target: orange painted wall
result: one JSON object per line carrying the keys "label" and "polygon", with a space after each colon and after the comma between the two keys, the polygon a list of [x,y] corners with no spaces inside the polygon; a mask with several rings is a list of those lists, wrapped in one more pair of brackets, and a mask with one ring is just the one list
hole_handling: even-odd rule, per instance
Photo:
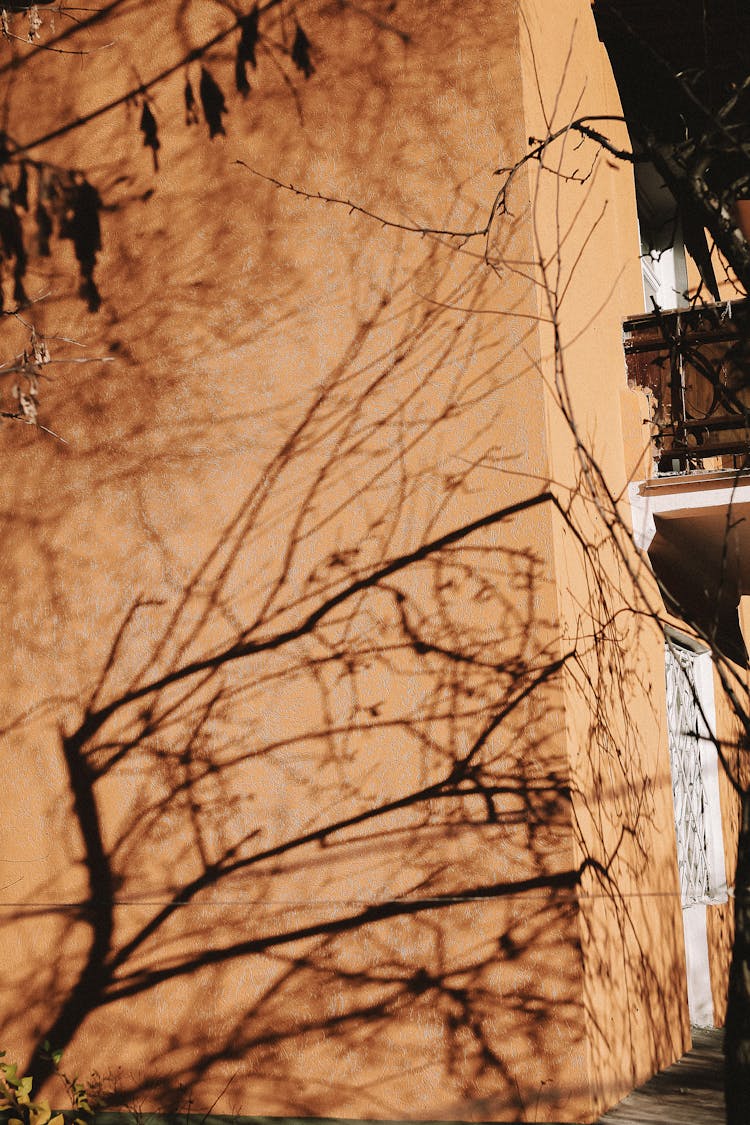
{"label": "orange painted wall", "polygon": [[[604,158],[596,145],[571,136],[547,162],[570,179],[539,174],[534,220],[540,260],[547,262],[540,306],[557,310],[558,339],[549,341],[546,360],[550,471],[575,516],[575,529],[556,524],[556,574],[561,633],[579,652],[564,676],[566,725],[575,798],[575,838],[581,863],[589,863],[581,894],[581,925],[587,1041],[594,1108],[601,1111],[650,1074],[675,1060],[690,1046],[666,721],[662,632],[647,618],[622,613],[625,605],[662,610],[647,567],[636,558],[628,532],[627,485],[643,471],[645,440],[637,395],[627,389],[622,348],[622,319],[642,303],[632,171],[628,165]],[[527,3],[529,35],[525,86],[528,132],[535,137],[588,114],[619,114],[620,108],[606,54],[577,3],[549,5]],[[615,144],[627,145],[626,133],[612,122],[603,127]]]}
{"label": "orange painted wall", "polygon": [[[520,158],[540,128],[539,91],[563,123],[582,105],[617,104],[588,3],[449,3],[297,8],[318,71],[306,82],[288,61],[295,20],[282,4],[266,11],[249,100],[230,93],[236,32],[215,46],[206,63],[227,94],[226,137],[184,122],[182,67],[151,91],[161,142],[157,173],[138,129],[142,106],[125,103],[41,145],[34,142],[171,66],[232,22],[220,4],[111,4],[107,18],[65,41],[86,55],[35,54],[26,65],[2,71],[16,143],[56,167],[83,168],[104,199],[97,314],[80,301],[71,243],[55,241],[51,260],[32,256],[26,284],[55,358],[111,357],[109,364],[58,363],[42,389],[42,422],[62,438],[6,425],[3,502],[3,755],[13,778],[0,839],[4,1046],[21,1057],[46,1037],[63,1046],[69,1070],[111,1072],[120,1098],[168,1109],[191,1099],[224,1112],[376,1118],[587,1120],[684,1047],[686,1015],[668,770],[656,633],[622,612],[643,575],[634,560],[598,546],[604,528],[555,387],[554,347],[536,263],[580,214],[563,248],[565,368],[580,435],[617,495],[637,458],[618,325],[638,296],[632,181],[605,161],[586,185],[540,182],[530,166],[518,175],[490,239],[415,234],[275,187],[246,168],[360,205],[401,225],[464,231],[484,226],[498,183],[491,171]],[[568,502],[587,551],[549,501],[514,510],[549,489]],[[559,44],[572,42],[565,74]],[[186,69],[197,91],[199,63]]]}

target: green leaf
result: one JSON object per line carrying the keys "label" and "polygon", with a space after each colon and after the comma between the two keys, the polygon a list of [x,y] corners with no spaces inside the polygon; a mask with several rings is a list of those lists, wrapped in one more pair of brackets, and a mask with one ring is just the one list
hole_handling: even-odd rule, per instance
{"label": "green leaf", "polygon": [[29,1121],[30,1125],[46,1125],[51,1115],[51,1111],[48,1101],[44,1100],[36,1104],[31,1106],[29,1112]]}

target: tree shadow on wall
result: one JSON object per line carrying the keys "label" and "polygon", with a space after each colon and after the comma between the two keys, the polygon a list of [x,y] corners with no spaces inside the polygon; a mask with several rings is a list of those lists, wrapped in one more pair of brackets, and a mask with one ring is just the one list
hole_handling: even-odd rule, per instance
{"label": "tree shadow on wall", "polygon": [[[196,526],[170,526],[170,496],[157,472],[169,458],[180,467],[178,515],[208,502],[190,478],[203,472],[196,434],[172,419],[160,435],[137,393],[115,457],[111,445],[65,454],[80,476],[45,490],[44,507],[23,518],[64,523],[70,491],[90,493],[115,479],[143,501],[143,531],[162,564],[116,589],[117,614],[93,608],[79,693],[62,692],[4,733],[30,757],[41,750],[58,787],[52,799],[28,801],[54,848],[18,880],[20,907],[4,914],[13,1004],[2,1034],[27,1041],[37,1079],[51,1077],[43,1043],[63,1049],[81,1074],[122,1064],[111,1102],[178,1110],[187,1100],[273,1114],[539,1119],[562,1116],[587,1083],[587,1020],[606,1025],[582,987],[581,900],[585,892],[605,900],[622,932],[617,970],[634,1004],[662,997],[665,976],[617,878],[631,886],[649,862],[643,842],[654,813],[649,792],[632,791],[633,766],[646,751],[619,737],[633,643],[619,610],[625,581],[581,514],[590,501],[585,480],[572,495],[538,478],[521,390],[538,376],[524,349],[537,325],[504,293],[503,335],[483,329],[494,295],[484,262],[449,245],[450,268],[435,250],[410,274],[400,249],[389,279],[372,281],[354,313],[355,327],[315,386],[287,371],[288,401],[264,404],[265,352],[279,337],[259,329],[247,381],[258,376],[257,402],[236,420],[233,434],[261,418],[238,485],[226,474],[221,488],[248,491],[241,501],[205,492],[235,511],[210,542],[189,550],[192,572],[182,575],[173,560]],[[176,278],[174,244],[159,242],[170,306],[135,262],[145,307],[131,322],[179,340],[173,382],[187,382],[188,361],[175,308],[195,274],[192,258]],[[581,538],[581,628],[572,638],[561,635],[549,555],[553,519]],[[570,776],[562,677],[586,704],[592,778],[583,792]],[[264,251],[290,273],[302,240],[273,206]],[[200,436],[213,456],[229,428],[202,414]],[[505,439],[501,479],[482,469],[500,435]],[[223,307],[222,344],[256,330],[227,326]],[[351,250],[351,278],[362,277],[362,243]],[[67,584],[65,618],[75,617],[76,583]],[[191,231],[190,199],[175,226]],[[373,136],[354,115],[362,149]],[[613,972],[604,943],[597,972]],[[102,544],[97,563],[106,572],[109,544]],[[212,260],[191,241],[187,256]],[[226,243],[218,226],[209,251]],[[90,480],[79,474],[90,450]]]}
{"label": "tree shadow on wall", "polygon": [[[186,151],[201,152],[211,178],[228,165],[226,149],[210,143],[227,136],[253,147],[259,129],[272,134],[279,162],[300,153],[300,139],[311,155],[326,152],[318,127],[308,121],[309,104],[323,97],[331,104],[345,83],[353,121],[377,115],[390,98],[384,71],[384,54],[403,56],[413,38],[389,4],[380,11],[346,3],[334,8],[315,0],[292,4],[279,0],[242,4],[177,0],[158,7],[112,0],[80,17],[61,11],[36,13],[41,26],[31,31],[28,11],[7,12],[6,56],[0,59],[0,76],[6,100],[6,116],[0,136],[0,246],[16,308],[28,306],[28,273],[35,282],[68,268],[65,243],[71,244],[79,275],[78,294],[92,314],[103,309],[99,257],[128,255],[130,249],[119,240],[111,214],[150,201],[178,171]],[[462,31],[455,23],[459,9],[441,15],[441,22],[459,41]],[[88,61],[85,75],[67,72],[67,55]],[[369,169],[373,189],[389,182],[389,169]],[[423,127],[428,129],[435,115],[427,97],[420,109]],[[117,285],[104,283],[104,301],[116,302]],[[436,73],[444,63],[433,60]]]}
{"label": "tree shadow on wall", "polygon": [[[7,738],[52,738],[64,790],[42,814],[59,849],[19,910],[6,913],[3,926],[31,951],[14,967],[12,989],[24,1002],[5,1022],[6,1037],[35,1028],[34,1073],[41,1082],[52,1075],[45,1042],[105,1069],[127,1053],[110,1101],[178,1110],[188,1094],[207,1107],[227,1084],[227,1106],[290,1115],[413,1116],[477,1119],[561,1115],[583,1086],[586,1011],[581,986],[580,890],[583,882],[609,898],[626,929],[629,905],[610,876],[619,848],[601,826],[600,847],[576,821],[565,742],[560,676],[566,668],[595,699],[591,747],[599,746],[604,787],[619,768],[621,832],[638,835],[652,812],[645,797],[630,794],[621,751],[610,744],[611,709],[592,665],[612,660],[613,627],[604,602],[621,578],[596,569],[596,551],[590,551],[591,597],[601,611],[593,629],[564,646],[555,623],[549,562],[533,546],[539,521],[574,518],[549,487],[491,509],[473,496],[474,462],[465,458],[423,505],[419,490],[436,479],[434,462],[409,469],[416,452],[448,423],[470,446],[484,420],[474,388],[438,381],[457,339],[445,343],[445,310],[396,311],[385,301],[258,473],[240,506],[179,592],[147,591],[127,605],[83,701],[55,700],[5,731]],[[402,330],[376,362],[359,361],[364,342],[395,317]],[[657,980],[645,942],[641,964],[626,969],[648,999]],[[452,517],[478,503],[482,513],[463,523]]]}

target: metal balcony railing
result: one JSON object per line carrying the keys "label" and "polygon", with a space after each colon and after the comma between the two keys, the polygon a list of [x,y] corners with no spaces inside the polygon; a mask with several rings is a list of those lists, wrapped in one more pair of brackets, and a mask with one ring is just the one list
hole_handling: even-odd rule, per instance
{"label": "metal balcony railing", "polygon": [[624,345],[629,384],[647,390],[651,403],[652,444],[656,475],[699,471],[750,470],[750,299],[632,317],[624,323]]}

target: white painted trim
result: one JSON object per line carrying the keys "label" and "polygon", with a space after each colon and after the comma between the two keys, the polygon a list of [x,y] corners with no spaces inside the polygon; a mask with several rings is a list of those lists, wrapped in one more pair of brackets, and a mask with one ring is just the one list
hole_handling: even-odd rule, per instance
{"label": "white painted trim", "polygon": [[636,546],[643,551],[648,551],[656,532],[654,516],[665,512],[681,510],[688,512],[703,508],[736,508],[741,504],[750,504],[750,479],[745,475],[738,478],[736,472],[726,475],[703,477],[687,475],[675,480],[667,478],[630,483],[629,490],[632,517],[633,535]]}
{"label": "white painted trim", "polygon": [[673,245],[657,250],[643,250],[641,257],[644,304],[647,313],[653,313],[652,296],[661,310],[670,310],[687,307],[689,303],[685,295],[688,285],[688,280],[684,249],[679,232],[675,231],[675,241]]}
{"label": "white painted trim", "polygon": [[694,904],[683,909],[683,923],[685,946],[687,986],[690,1024],[700,1027],[714,1027],[715,1018],[711,985],[708,944],[706,904]]}
{"label": "white painted trim", "polygon": [[717,727],[715,704],[713,664],[709,650],[696,657],[694,669],[697,696],[702,714],[698,717],[700,742],[701,768],[703,778],[707,855],[709,878],[709,896],[706,901],[715,904],[726,902],[728,897],[719,782],[719,772],[720,766],[715,741]]}

